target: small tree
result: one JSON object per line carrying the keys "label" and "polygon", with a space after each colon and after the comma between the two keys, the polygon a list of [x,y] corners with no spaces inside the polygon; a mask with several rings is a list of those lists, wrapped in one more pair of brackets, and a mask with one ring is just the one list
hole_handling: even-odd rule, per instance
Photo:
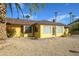
{"label": "small tree", "polygon": [[79,22],[75,22],[77,23],[73,23],[71,26],[70,31],[72,33],[76,33],[77,34],[78,33],[79,35]]}
{"label": "small tree", "polygon": [[72,12],[69,12],[70,18],[70,25],[72,21]]}
{"label": "small tree", "polygon": [[25,19],[29,20],[30,16],[31,15],[27,15],[23,18],[27,18]]}
{"label": "small tree", "polygon": [[14,36],[16,32],[15,29],[10,29],[12,28],[8,29],[7,30],[7,36],[9,37],[13,37]]}

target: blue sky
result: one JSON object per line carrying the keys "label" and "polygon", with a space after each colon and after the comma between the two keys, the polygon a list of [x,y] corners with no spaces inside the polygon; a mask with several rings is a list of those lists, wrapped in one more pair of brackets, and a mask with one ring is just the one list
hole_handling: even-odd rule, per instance
{"label": "blue sky", "polygon": [[[72,12],[73,12],[74,16],[75,15],[77,16],[74,18],[78,18],[79,16],[79,4],[75,4],[65,3],[46,3],[44,7],[44,9],[42,9],[42,8],[39,3],[40,11],[36,11],[36,13],[35,15],[33,11],[32,14],[33,15],[29,18],[32,20],[44,20],[42,19],[52,21],[54,18],[54,12],[57,11],[58,13],[58,17],[57,22],[62,22],[60,23],[68,24],[69,22],[69,14],[67,13]],[[16,9],[13,3],[13,16],[11,16],[11,13],[9,8],[7,5],[7,11],[6,16],[10,18],[17,18],[17,14]],[[24,15],[29,14],[29,10],[22,4],[20,4],[22,8]],[[22,18],[22,15],[20,11],[19,12],[19,18]]]}

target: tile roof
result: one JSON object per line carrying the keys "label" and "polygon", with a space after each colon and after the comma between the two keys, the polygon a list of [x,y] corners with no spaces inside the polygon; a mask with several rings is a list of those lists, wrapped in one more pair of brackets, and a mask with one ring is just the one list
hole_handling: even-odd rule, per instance
{"label": "tile roof", "polygon": [[[38,24],[51,25],[55,25],[62,26],[66,26],[67,28],[67,25],[60,23],[56,23],[49,21],[38,21],[26,20],[21,19],[9,18],[5,18],[8,25],[9,24],[16,24],[23,25],[27,25]],[[0,21],[2,21],[1,18]]]}
{"label": "tile roof", "polygon": [[[21,19],[9,18],[4,18],[6,19],[6,23],[9,24],[13,24],[26,25],[31,25],[35,23],[34,21],[29,21]],[[0,22],[4,22],[1,18],[0,21]]]}
{"label": "tile roof", "polygon": [[50,25],[54,25],[63,26],[67,26],[64,24],[60,23],[56,23],[49,21],[39,21],[34,24],[41,24]]}
{"label": "tile roof", "polygon": [[11,24],[15,24],[26,25],[30,25],[34,24],[34,22],[25,20],[17,19],[7,19],[7,23]]}

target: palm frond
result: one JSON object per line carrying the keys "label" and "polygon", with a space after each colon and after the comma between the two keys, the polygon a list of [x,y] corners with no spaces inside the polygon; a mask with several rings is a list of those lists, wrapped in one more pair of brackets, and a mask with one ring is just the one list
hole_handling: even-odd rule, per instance
{"label": "palm frond", "polygon": [[36,9],[34,3],[31,4],[31,5],[34,12],[36,15]]}
{"label": "palm frond", "polygon": [[11,14],[13,17],[13,13],[12,4],[10,3],[8,4],[10,8]]}
{"label": "palm frond", "polygon": [[17,6],[15,6],[17,11],[17,16],[19,19],[19,11]]}
{"label": "palm frond", "polygon": [[34,5],[39,12],[40,10],[40,9],[37,3],[34,3]]}
{"label": "palm frond", "polygon": [[15,7],[16,5],[17,7],[21,12],[24,18],[24,14],[22,10],[22,9],[18,3],[15,3]]}
{"label": "palm frond", "polygon": [[[29,3],[23,3],[27,8],[30,12],[30,14],[31,16],[33,11],[36,15],[36,13],[37,10],[40,11],[39,4],[35,3],[27,4]],[[24,18],[24,14],[20,5],[21,4],[15,3],[14,3],[17,10],[17,14],[19,17],[19,10],[22,14]],[[8,4],[10,8],[11,14],[13,15],[12,3],[8,3]],[[44,8],[44,3],[41,4],[42,8]]]}
{"label": "palm frond", "polygon": [[[36,14],[36,10],[40,11],[39,5],[36,3],[32,3],[32,8],[35,14]],[[42,8],[44,8],[44,3],[41,4]]]}
{"label": "palm frond", "polygon": [[24,3],[24,4],[30,12],[31,16],[32,14],[32,10],[30,6],[26,3]]}
{"label": "palm frond", "polygon": [[41,5],[43,9],[45,4],[43,3],[41,3],[41,4]]}

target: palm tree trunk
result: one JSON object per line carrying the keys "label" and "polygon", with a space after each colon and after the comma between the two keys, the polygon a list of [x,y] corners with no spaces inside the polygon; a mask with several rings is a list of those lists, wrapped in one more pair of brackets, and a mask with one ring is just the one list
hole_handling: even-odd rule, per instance
{"label": "palm tree trunk", "polygon": [[4,3],[0,3],[0,21],[1,19],[0,26],[0,39],[4,39],[7,38],[6,31],[6,18],[5,20],[6,14],[6,5],[8,5]]}
{"label": "palm tree trunk", "polygon": [[[57,19],[58,13],[59,12],[55,12],[55,24]],[[55,25],[55,38],[56,36],[56,23]]]}

